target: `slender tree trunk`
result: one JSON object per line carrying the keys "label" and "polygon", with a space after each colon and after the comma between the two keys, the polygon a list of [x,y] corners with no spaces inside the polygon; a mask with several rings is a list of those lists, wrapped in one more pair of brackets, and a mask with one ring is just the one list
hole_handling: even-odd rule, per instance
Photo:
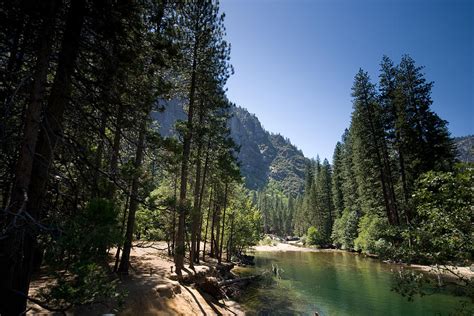
{"label": "slender tree trunk", "polygon": [[176,232],[176,217],[177,209],[176,205],[177,199],[177,186],[178,178],[177,180],[178,175],[176,171],[175,175],[174,184],[174,199],[175,203],[173,207],[172,222],[172,248],[172,252],[173,256],[175,252]]}
{"label": "slender tree trunk", "polygon": [[196,249],[195,263],[198,263],[199,265],[199,260],[200,262],[199,256],[201,248],[200,243],[201,245],[202,233],[202,228],[204,215],[201,211],[199,218],[199,226],[197,234]]}
{"label": "slender tree trunk", "polygon": [[110,167],[109,171],[111,184],[110,182],[106,193],[106,198],[113,201],[115,196],[116,190],[116,186],[114,182],[116,181],[118,172],[118,162],[120,151],[120,147],[122,134],[123,114],[125,109],[125,105],[121,101],[117,113],[113,143],[110,163]]}
{"label": "slender tree trunk", "polygon": [[372,108],[371,104],[366,104],[365,107],[367,111],[371,132],[370,130],[375,148],[380,178],[386,210],[389,221],[391,225],[398,225],[399,221],[398,214],[393,201],[391,199],[387,181],[387,175],[383,160],[381,156],[380,149],[385,144],[379,144],[378,138],[378,131],[375,126],[376,124]]}
{"label": "slender tree trunk", "polygon": [[218,255],[218,263],[221,263],[222,257],[223,248],[225,231],[225,221],[227,205],[228,191],[228,184],[227,179],[225,183],[224,201],[224,205],[222,223],[221,238],[220,243],[220,247]]}
{"label": "slender tree trunk", "polygon": [[231,220],[231,229],[228,246],[227,249],[227,256],[226,260],[229,261],[231,260],[232,251],[233,247],[233,241],[234,229],[234,225],[235,213],[232,213]]}
{"label": "slender tree trunk", "polygon": [[181,277],[181,271],[184,266],[185,244],[185,237],[184,233],[185,227],[186,205],[188,175],[189,161],[193,131],[193,124],[195,105],[196,75],[198,46],[199,44],[197,37],[194,44],[192,69],[190,90],[189,97],[189,104],[187,126],[187,130],[184,137],[183,144],[183,151],[181,168],[180,191],[178,207],[179,214],[178,221],[178,228],[175,251],[174,262],[175,262],[176,274]]}
{"label": "slender tree trunk", "polygon": [[199,228],[199,220],[200,216],[199,207],[199,200],[201,185],[201,162],[202,146],[202,142],[198,140],[197,158],[196,167],[196,180],[194,190],[194,200],[192,212],[191,233],[191,238],[190,261],[190,267],[193,267],[196,256],[198,258],[200,254],[196,254],[197,245],[196,245],[198,226]]}
{"label": "slender tree trunk", "polygon": [[[129,207],[130,195],[132,193],[128,193],[126,199],[125,206],[123,212],[120,231],[120,236],[123,237],[124,235],[125,226],[127,217],[127,212]],[[115,261],[113,271],[117,272],[120,260],[121,245],[118,245],[115,257]]]}
{"label": "slender tree trunk", "polygon": [[[116,259],[114,270],[122,274],[128,274],[133,237],[135,226],[135,219],[139,204],[138,190],[140,183],[140,168],[142,167],[145,151],[145,139],[148,122],[148,118],[151,108],[148,108],[143,115],[139,132],[134,165],[135,169],[135,173],[133,177],[129,196],[127,198],[129,201],[129,207],[127,223],[121,260],[117,270],[117,263],[120,256],[120,246],[117,250]],[[113,181],[115,181],[118,173],[118,161],[120,150],[121,138],[122,134],[123,114],[126,105],[120,101],[117,114],[116,125],[110,168],[110,173]],[[159,31],[166,4],[166,0],[161,3],[159,14],[157,17],[157,24]],[[111,183],[108,193],[108,198],[114,201],[116,189],[115,183]],[[125,219],[127,213],[125,207],[122,225],[123,230]],[[111,70],[115,73],[115,69]],[[114,51],[116,50],[114,46]],[[112,78],[116,75],[114,74]]]}
{"label": "slender tree trunk", "polygon": [[388,187],[388,191],[390,198],[394,215],[397,219],[397,222],[399,222],[399,204],[397,200],[397,197],[395,193],[393,177],[391,164],[388,151],[387,146],[385,139],[382,139],[382,153],[383,157],[384,167],[386,171],[387,181]]}
{"label": "slender tree trunk", "polygon": [[213,191],[212,193],[212,188],[211,186],[211,191],[209,197],[209,205],[207,215],[205,232],[204,236],[204,240],[203,251],[202,260],[205,261],[205,256],[206,246],[207,236],[208,232],[209,218],[211,215],[211,209],[212,199]]}
{"label": "slender tree trunk", "polygon": [[216,245],[215,238],[215,224],[218,210],[219,206],[217,203],[217,199],[214,203],[214,208],[212,214],[211,230],[210,249],[210,256],[212,257],[216,257],[215,254],[215,243]]}
{"label": "slender tree trunk", "polygon": [[198,211],[200,220],[198,232],[197,241],[196,252],[197,250],[196,262],[199,263],[199,257],[201,240],[202,228],[203,217],[202,210],[202,203],[204,195],[205,190],[206,178],[208,172],[210,144],[211,141],[209,137],[207,148],[205,161],[204,170],[201,189],[200,190],[199,198]]}
{"label": "slender tree trunk", "polygon": [[401,144],[399,142],[398,147],[398,153],[400,168],[400,175],[402,184],[402,188],[404,201],[404,207],[403,207],[407,223],[408,225],[410,221],[409,210],[408,212],[409,204],[409,199],[407,182],[406,175],[405,160],[403,151],[401,147]]}
{"label": "slender tree trunk", "polygon": [[[49,168],[53,159],[53,153],[58,140],[62,132],[62,120],[65,106],[70,95],[71,85],[71,76],[74,70],[74,65],[79,49],[80,36],[85,13],[85,0],[80,0],[72,1],[67,20],[58,61],[58,65],[48,104],[43,121],[44,125],[41,134],[37,134],[39,120],[38,113],[42,98],[42,90],[46,79],[42,78],[48,67],[49,43],[48,34],[44,35],[46,42],[41,44],[40,50],[45,50],[39,54],[37,72],[39,81],[35,85],[32,97],[33,107],[30,112],[26,128],[30,139],[23,144],[24,156],[19,163],[19,167],[26,167],[26,172],[20,177],[14,195],[22,194],[21,205],[16,204],[16,208],[20,211],[27,211],[33,220],[38,220],[43,198],[46,192],[46,185],[49,175]],[[27,232],[25,228],[17,229],[6,239],[1,242],[0,277],[0,283],[2,302],[8,302],[7,306],[0,304],[0,313],[7,315],[17,315],[23,313],[26,307],[26,298],[14,293],[15,290],[27,295],[30,283],[34,251],[36,246],[36,237],[33,232]],[[51,32],[54,22],[54,13],[45,20],[45,28]],[[35,150],[34,160],[31,162],[33,150]],[[17,203],[16,199],[12,199],[12,203]],[[28,173],[32,174],[28,181]],[[28,192],[25,196],[26,190],[28,185]],[[56,2],[52,2],[53,7]]]}
{"label": "slender tree trunk", "polygon": [[53,0],[49,4],[48,16],[45,17],[39,41],[39,46],[37,54],[33,85],[30,95],[30,101],[27,109],[23,133],[23,142],[20,151],[15,176],[15,180],[12,192],[12,202],[10,207],[17,210],[23,204],[25,195],[28,191],[28,187],[30,183],[31,173],[33,168],[34,156],[40,128],[41,117],[46,83],[49,66],[49,58],[52,48],[52,42],[54,26],[54,21],[58,4]]}
{"label": "slender tree trunk", "polygon": [[135,161],[134,165],[135,169],[135,173],[132,182],[130,198],[130,205],[128,215],[127,226],[126,230],[122,256],[118,270],[119,273],[124,274],[128,274],[128,270],[130,262],[130,254],[132,246],[133,234],[135,226],[135,222],[136,212],[139,205],[138,194],[138,190],[140,183],[140,178],[141,174],[139,171],[142,165],[144,156],[145,142],[145,136],[147,124],[147,117],[145,116],[142,123],[139,134]]}
{"label": "slender tree trunk", "polygon": [[214,250],[213,254],[214,258],[219,258],[219,254],[220,246],[219,248],[220,234],[220,227],[221,213],[221,209],[219,204],[216,210],[214,225],[215,223],[215,228],[214,245]]}
{"label": "slender tree trunk", "polygon": [[96,170],[94,171],[93,182],[92,191],[93,189],[92,196],[98,198],[102,196],[100,190],[100,180],[101,176],[100,171],[102,168],[102,162],[104,145],[104,141],[107,118],[106,112],[102,112],[101,115],[100,122],[98,146],[95,159],[95,166]]}

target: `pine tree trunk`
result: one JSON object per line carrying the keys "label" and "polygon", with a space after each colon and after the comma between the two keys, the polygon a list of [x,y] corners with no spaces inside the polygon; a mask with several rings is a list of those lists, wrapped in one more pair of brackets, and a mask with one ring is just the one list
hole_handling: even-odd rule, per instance
{"label": "pine tree trunk", "polygon": [[175,251],[174,262],[175,262],[176,274],[181,278],[181,271],[184,266],[185,244],[185,225],[186,203],[187,189],[189,161],[193,131],[193,122],[195,106],[196,77],[197,61],[197,55],[199,42],[196,38],[193,51],[193,59],[189,100],[189,104],[187,126],[187,130],[184,137],[183,144],[183,149],[181,169],[180,190],[178,209],[179,214],[178,219],[178,228]]}
{"label": "pine tree trunk", "polygon": [[[218,211],[219,206],[217,203],[217,196],[216,197],[216,199],[214,203],[214,209],[212,213],[211,231],[210,250],[210,256],[214,258],[216,257],[216,243],[215,239],[216,239],[215,233],[215,229],[216,219]],[[216,195],[217,195],[217,193],[216,191]]]}
{"label": "pine tree trunk", "polygon": [[[190,267],[193,267],[196,256],[198,258],[200,254],[196,254],[197,244],[196,246],[197,236],[197,230],[198,232],[200,214],[199,209],[199,200],[201,185],[201,166],[202,142],[198,140],[197,158],[196,167],[196,178],[194,190],[194,199],[192,211],[191,222],[191,238],[190,261]],[[202,123],[202,115],[200,115],[200,123]]]}
{"label": "pine tree trunk", "polygon": [[385,139],[382,139],[382,153],[383,157],[384,167],[386,171],[389,194],[392,205],[392,212],[393,212],[397,222],[399,224],[400,221],[399,216],[399,206],[397,201],[397,197],[395,193],[393,177],[391,165],[388,151],[387,146]]}
{"label": "pine tree trunk", "polygon": [[218,255],[218,263],[221,263],[222,257],[224,240],[225,230],[225,221],[227,205],[228,191],[228,184],[227,179],[225,183],[224,201],[224,205],[222,223],[221,238],[220,243],[220,247]]}
{"label": "pine tree trunk", "polygon": [[99,141],[98,139],[99,144],[97,150],[94,164],[96,168],[94,172],[92,190],[92,197],[98,198],[102,196],[100,190],[100,180],[101,176],[100,172],[102,168],[102,163],[104,144],[104,140],[106,125],[107,117],[105,112],[101,112],[99,135]]}
{"label": "pine tree trunk", "polygon": [[177,184],[178,178],[177,180],[178,175],[176,171],[174,181],[174,199],[175,203],[173,207],[172,222],[172,245],[171,247],[172,251],[173,256],[175,252],[176,234],[176,221],[177,209],[176,205],[177,197]]}
{"label": "pine tree trunk", "polygon": [[212,197],[213,193],[212,190],[212,186],[209,198],[209,204],[206,221],[206,226],[205,230],[204,239],[203,251],[202,260],[205,261],[206,244],[207,240],[208,228],[209,222],[209,218],[211,215],[211,211]]}
{"label": "pine tree trunk", "polygon": [[134,228],[135,228],[135,219],[139,204],[138,189],[139,189],[141,173],[139,171],[143,163],[145,144],[145,136],[147,124],[147,119],[145,116],[141,125],[139,135],[134,166],[135,168],[134,176],[132,182],[130,198],[130,205],[128,215],[127,225],[123,250],[118,272],[122,274],[128,274],[128,270],[130,262],[130,254],[132,245]]}
{"label": "pine tree trunk", "polygon": [[196,249],[197,253],[196,259],[196,263],[199,263],[199,256],[201,243],[202,227],[203,220],[202,205],[205,189],[206,179],[208,171],[209,153],[210,141],[209,139],[208,146],[208,147],[205,160],[204,170],[201,189],[200,191],[199,198],[198,210],[199,218],[200,221],[199,224]]}
{"label": "pine tree trunk", "polygon": [[108,188],[106,194],[106,198],[113,201],[115,196],[116,191],[116,187],[115,182],[117,178],[118,168],[118,161],[120,152],[120,148],[122,133],[123,115],[124,109],[125,111],[123,102],[120,103],[117,113],[113,143],[111,156],[109,174],[111,183],[109,183]]}
{"label": "pine tree trunk", "polygon": [[229,261],[231,260],[233,245],[234,226],[235,213],[232,214],[231,224],[231,228],[228,245],[227,250],[227,256],[226,260]]}
{"label": "pine tree trunk", "polygon": [[404,207],[403,207],[407,223],[407,225],[410,221],[409,210],[408,212],[409,204],[409,199],[407,182],[406,175],[405,160],[404,155],[401,144],[400,145],[401,140],[399,135],[399,139],[398,149],[398,153],[400,169],[400,175],[402,184],[402,188],[404,201]]}
{"label": "pine tree trunk", "polygon": [[[399,220],[397,212],[395,208],[394,201],[391,199],[387,181],[387,174],[385,166],[379,149],[386,145],[379,143],[379,139],[374,116],[371,105],[367,104],[366,103],[365,107],[367,111],[370,127],[370,133],[372,137],[376,155],[382,189],[383,196],[388,219],[391,225],[399,225]],[[381,141],[384,142],[384,140]]]}
{"label": "pine tree trunk", "polygon": [[[129,207],[130,197],[130,192],[126,197],[125,207],[124,208],[123,213],[120,230],[120,236],[123,237],[124,235],[125,226],[127,217],[127,212]],[[117,248],[117,249],[115,257],[115,261],[113,271],[117,272],[120,260],[121,247],[120,244]]]}

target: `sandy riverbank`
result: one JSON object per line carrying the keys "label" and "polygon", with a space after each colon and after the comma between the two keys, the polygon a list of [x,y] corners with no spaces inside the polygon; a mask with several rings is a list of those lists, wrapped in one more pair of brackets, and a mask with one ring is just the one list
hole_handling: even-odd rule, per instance
{"label": "sandy riverbank", "polygon": [[282,252],[289,251],[312,252],[344,252],[343,250],[335,249],[321,249],[308,247],[298,246],[295,245],[290,243],[278,243],[275,245],[258,245],[251,248],[256,251],[269,252],[277,252],[281,251]]}
{"label": "sandy riverbank", "polygon": [[470,267],[458,267],[446,265],[432,266],[412,264],[413,265],[402,265],[413,269],[434,274],[442,274],[448,277],[455,278],[460,278],[458,277],[466,278],[472,280],[474,279],[474,271],[472,271]]}
{"label": "sandy riverbank", "polygon": [[[125,306],[117,315],[241,315],[245,314],[241,306],[232,300],[223,300],[217,301],[210,296],[197,290],[193,286],[183,285],[171,280],[172,276],[171,269],[174,265],[172,259],[167,256],[165,251],[156,249],[165,249],[166,245],[162,243],[154,243],[152,248],[133,248],[131,255],[131,264],[132,268],[129,275],[121,278],[121,286],[128,294],[125,300]],[[94,305],[93,306],[76,308],[66,314],[70,315],[99,315],[111,312],[104,305]],[[28,315],[48,315],[47,311],[34,304],[30,304]],[[33,282],[30,291],[30,295],[34,295],[38,288],[45,282],[40,279]],[[206,266],[197,266],[195,270],[208,268]]]}
{"label": "sandy riverbank", "polygon": [[[446,276],[451,277],[461,276],[470,279],[474,279],[474,271],[472,271],[470,267],[439,266],[419,265],[415,264],[409,265],[405,264],[387,263],[395,266],[406,267],[413,269],[436,274],[440,273]],[[289,252],[293,251],[306,252],[348,252],[343,250],[337,249],[321,249],[299,246],[294,245],[290,243],[276,243],[276,245],[258,245],[251,248],[256,251],[267,252],[283,252],[287,251]],[[356,252],[354,255],[358,255]]]}

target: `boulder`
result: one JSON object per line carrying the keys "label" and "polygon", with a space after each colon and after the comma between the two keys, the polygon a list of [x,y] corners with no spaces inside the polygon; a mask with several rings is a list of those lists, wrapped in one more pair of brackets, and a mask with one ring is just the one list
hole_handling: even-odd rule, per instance
{"label": "boulder", "polygon": [[156,286],[155,289],[160,296],[160,297],[164,297],[171,298],[176,294],[180,294],[181,292],[181,288],[179,283],[174,281],[169,281],[168,283],[162,284]]}

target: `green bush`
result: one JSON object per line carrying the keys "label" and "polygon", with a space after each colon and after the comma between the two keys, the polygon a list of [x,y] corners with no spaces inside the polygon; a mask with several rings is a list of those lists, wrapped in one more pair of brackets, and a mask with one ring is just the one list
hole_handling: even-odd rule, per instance
{"label": "green bush", "polygon": [[304,235],[300,238],[300,242],[304,245],[308,244],[307,243],[307,237],[308,236]]}
{"label": "green bush", "polygon": [[56,219],[59,225],[60,234],[51,236],[42,241],[45,249],[45,263],[53,271],[52,275],[56,281],[41,290],[40,297],[51,306],[63,309],[69,307],[97,302],[103,302],[110,299],[117,301],[123,296],[118,290],[118,281],[114,280],[108,272],[107,262],[107,250],[121,243],[120,231],[117,222],[118,213],[112,202],[103,199],[91,200],[86,207],[73,216],[60,223],[61,218]]}
{"label": "green bush", "polygon": [[94,263],[87,263],[79,262],[70,266],[68,275],[57,271],[55,274],[56,283],[52,285],[40,289],[39,296],[40,300],[47,302],[49,306],[53,306],[57,308],[68,309],[73,306],[97,303],[111,303],[119,307],[123,304],[124,294],[118,291],[118,279],[112,279],[105,268]]}
{"label": "green bush", "polygon": [[432,263],[457,262],[461,263],[473,259],[474,249],[472,224],[474,220],[474,168],[467,167],[463,169],[459,169],[455,172],[429,172],[421,176],[417,182],[417,188],[414,195],[414,200],[416,207],[416,229],[410,232],[413,240],[413,246],[418,258]]}
{"label": "green bush", "polygon": [[386,219],[374,214],[366,214],[360,219],[359,226],[359,233],[357,237],[354,242],[354,246],[355,250],[359,250],[368,253],[380,255],[385,252],[385,248],[388,244],[385,240],[387,233],[388,227],[388,223]]}
{"label": "green bush", "polygon": [[357,237],[357,231],[358,227],[359,217],[356,211],[352,211],[347,208],[345,208],[341,216],[335,220],[333,227],[332,237],[331,235],[332,240],[336,246],[342,249],[354,249],[354,241]]}
{"label": "green bush", "polygon": [[146,208],[140,208],[136,215],[136,221],[135,234],[137,237],[137,239],[151,241],[157,241],[166,240],[167,236],[163,228],[165,228],[163,224],[159,220],[164,217],[156,210],[150,210]]}
{"label": "green bush", "polygon": [[310,245],[320,245],[324,242],[322,234],[320,233],[316,227],[312,226],[311,225],[308,229],[306,239],[306,243]]}
{"label": "green bush", "polygon": [[264,239],[262,239],[259,243],[260,245],[265,246],[276,246],[277,243],[271,238],[269,236],[265,236]]}

